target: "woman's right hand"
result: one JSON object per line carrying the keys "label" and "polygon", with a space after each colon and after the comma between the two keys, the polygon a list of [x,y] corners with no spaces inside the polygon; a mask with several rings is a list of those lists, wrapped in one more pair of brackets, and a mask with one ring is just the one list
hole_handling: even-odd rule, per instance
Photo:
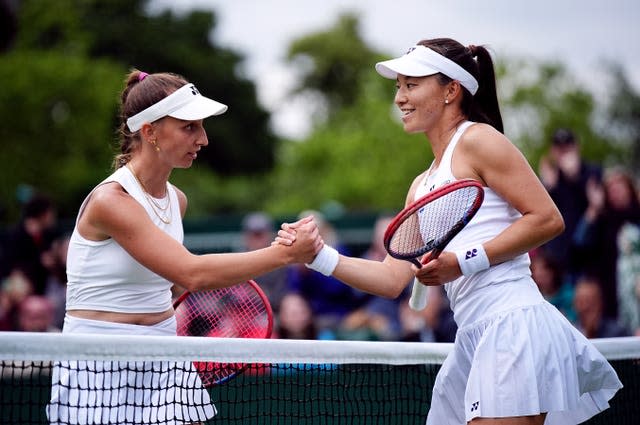
{"label": "woman's right hand", "polygon": [[272,245],[281,245],[289,248],[288,251],[291,256],[290,263],[311,263],[317,254],[322,248],[324,243],[319,233],[319,229],[312,216],[308,216],[293,223],[283,223]]}

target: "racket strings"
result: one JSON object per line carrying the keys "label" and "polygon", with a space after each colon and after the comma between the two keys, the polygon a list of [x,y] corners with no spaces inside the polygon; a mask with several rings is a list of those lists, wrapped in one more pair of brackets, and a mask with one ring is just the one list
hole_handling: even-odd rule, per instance
{"label": "racket strings", "polygon": [[414,258],[424,254],[440,244],[456,227],[464,224],[478,197],[478,189],[474,187],[462,187],[433,200],[418,208],[401,223],[389,242],[389,251],[396,255],[410,258]]}
{"label": "racket strings", "polygon": [[[177,325],[177,336],[196,336],[230,338],[269,338],[271,329],[270,312],[264,300],[250,284],[245,283],[226,288],[190,293],[175,309]],[[198,370],[202,383],[207,387],[224,382],[244,370],[248,365],[241,363],[207,362],[194,362],[194,367]]]}

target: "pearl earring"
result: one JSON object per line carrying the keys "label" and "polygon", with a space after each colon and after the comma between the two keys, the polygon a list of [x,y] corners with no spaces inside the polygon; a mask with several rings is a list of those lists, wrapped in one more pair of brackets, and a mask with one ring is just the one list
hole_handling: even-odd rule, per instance
{"label": "pearl earring", "polygon": [[447,99],[445,99],[444,103],[447,104],[449,103],[449,100]]}

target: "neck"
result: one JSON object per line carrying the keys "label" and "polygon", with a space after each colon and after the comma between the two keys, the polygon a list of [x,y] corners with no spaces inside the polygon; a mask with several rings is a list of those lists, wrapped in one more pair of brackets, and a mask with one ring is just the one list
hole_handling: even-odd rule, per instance
{"label": "neck", "polygon": [[434,164],[438,165],[443,156],[446,149],[458,128],[462,123],[466,121],[466,117],[460,116],[457,119],[448,121],[446,125],[439,128],[435,128],[427,134],[427,136],[430,142],[434,156]]}
{"label": "neck", "polygon": [[154,170],[149,167],[144,167],[140,164],[132,162],[128,162],[127,166],[141,186],[144,191],[155,198],[164,198],[167,193],[166,184],[168,180],[168,176],[163,176],[153,172],[144,170]]}

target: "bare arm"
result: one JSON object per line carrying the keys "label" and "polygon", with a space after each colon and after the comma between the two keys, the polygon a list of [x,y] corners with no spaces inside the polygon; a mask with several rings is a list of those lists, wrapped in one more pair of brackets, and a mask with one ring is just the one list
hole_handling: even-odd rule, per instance
{"label": "bare arm", "polygon": [[[399,296],[407,285],[413,278],[412,266],[409,262],[395,259],[388,254],[383,261],[377,261],[340,255],[338,263],[332,275],[347,285],[365,292],[388,298],[395,298]],[[283,224],[282,228],[278,233],[275,243],[288,245],[292,243],[291,239],[297,228],[297,224]],[[405,204],[406,206],[413,201],[417,183],[422,180],[422,174],[414,180],[408,193]]]}
{"label": "bare arm", "polygon": [[117,184],[107,184],[95,190],[79,222],[79,230],[84,237],[94,240],[103,240],[111,237],[116,241],[135,259],[146,267],[170,281],[191,291],[229,286],[286,265],[294,263],[311,261],[322,245],[317,228],[311,219],[304,219],[299,222],[294,243],[290,246],[272,246],[259,250],[241,253],[195,255],[189,252],[183,245],[155,226],[142,206]]}

